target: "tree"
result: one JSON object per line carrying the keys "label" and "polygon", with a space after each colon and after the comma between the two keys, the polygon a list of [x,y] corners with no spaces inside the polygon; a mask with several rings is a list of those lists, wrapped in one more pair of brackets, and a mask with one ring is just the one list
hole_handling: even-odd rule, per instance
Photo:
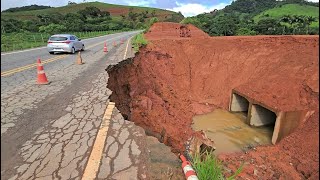
{"label": "tree", "polygon": [[77,3],[70,1],[68,1],[68,5],[70,5],[77,4]]}
{"label": "tree", "polygon": [[42,24],[48,25],[49,24],[50,16],[51,15],[44,14],[42,15],[37,15],[37,17],[41,20],[39,21],[44,23]]}
{"label": "tree", "polygon": [[138,14],[133,12],[133,8],[130,8],[129,11],[128,15],[128,19],[132,21],[136,21],[136,20],[138,16]]}
{"label": "tree", "polygon": [[151,13],[151,16],[154,17],[156,16],[156,13],[154,9]]}
{"label": "tree", "polygon": [[100,9],[94,6],[89,6],[91,7],[87,7],[84,9],[77,12],[87,18],[89,17],[93,18],[101,16],[108,16],[111,14],[108,12],[104,13],[100,11]]}
{"label": "tree", "polygon": [[23,20],[22,29],[33,32],[38,32],[39,28],[39,22],[35,22],[30,20],[25,20],[24,22]]}
{"label": "tree", "polygon": [[237,35],[256,35],[256,32],[248,28],[239,28],[236,32]]}
{"label": "tree", "polygon": [[282,23],[281,22],[285,24],[281,24],[283,27],[282,32],[283,35],[286,34],[285,30],[287,26],[286,25],[286,24],[290,24],[291,20],[291,16],[290,15],[286,15],[281,18],[280,19],[280,23]]}
{"label": "tree", "polygon": [[139,22],[144,23],[145,22],[145,18],[142,16],[139,17]]}
{"label": "tree", "polygon": [[201,21],[200,23],[199,19],[192,17],[188,17],[184,19],[179,23],[184,24],[192,24],[197,27],[200,28],[201,28]]}
{"label": "tree", "polygon": [[15,19],[1,19],[1,31],[5,33],[18,32],[22,30],[22,25],[24,24],[20,21]]}
{"label": "tree", "polygon": [[66,27],[68,31],[78,32],[83,30],[84,28],[83,24],[84,25],[85,24],[84,19],[81,19],[84,17],[77,13],[69,13],[64,16],[64,23],[63,23],[65,27]]}
{"label": "tree", "polygon": [[316,18],[311,16],[306,16],[304,19],[305,24],[306,22],[307,27],[306,34],[309,34],[310,26],[311,23],[316,21]]}
{"label": "tree", "polygon": [[45,26],[40,26],[39,28],[39,32],[51,34],[54,34],[63,32],[67,29],[66,28],[64,25],[54,24],[53,23]]}
{"label": "tree", "polygon": [[[229,36],[236,35],[237,25],[239,22],[239,21],[238,17],[233,15],[234,14],[227,14],[219,16],[218,17],[214,19],[213,24],[210,25],[212,26],[216,26],[216,28],[212,28],[212,27],[209,29],[213,29],[216,31],[215,34],[220,35]],[[213,33],[212,31],[211,33]]]}
{"label": "tree", "polygon": [[271,18],[267,18],[269,19],[263,19],[258,22],[255,26],[254,28],[256,32],[259,32],[259,34],[272,35],[273,35],[281,33],[281,29],[282,29],[279,21],[275,19]]}
{"label": "tree", "polygon": [[297,29],[299,34],[300,33],[300,29],[303,28],[304,24],[305,25],[303,16],[299,16],[295,15],[292,17],[292,23],[293,21],[292,25],[293,29],[293,33],[294,35]]}
{"label": "tree", "polygon": [[100,13],[101,17],[110,17],[110,12],[106,11],[101,11]]}

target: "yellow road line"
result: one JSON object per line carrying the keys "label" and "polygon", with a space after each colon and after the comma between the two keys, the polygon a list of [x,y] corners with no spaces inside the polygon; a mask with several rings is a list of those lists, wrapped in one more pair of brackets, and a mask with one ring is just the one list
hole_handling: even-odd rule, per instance
{"label": "yellow road line", "polygon": [[[17,68],[13,69],[3,72],[1,72],[1,76],[7,76],[11,74],[26,70],[37,66],[37,63],[32,63],[34,64],[31,64]],[[42,61],[42,64],[44,64],[54,61],[61,59],[67,56],[68,55],[61,55],[63,56],[58,56],[53,58],[47,59],[49,60]]]}
{"label": "yellow road line", "polygon": [[[34,64],[31,64],[17,68],[6,71],[5,72],[1,72],[1,76],[8,76],[8,75],[23,71],[37,66],[37,63],[32,63]],[[45,63],[53,62],[53,61],[61,59],[67,56],[68,55],[63,55],[61,56],[60,56],[48,59],[49,60],[42,61],[42,64],[47,64]],[[98,45],[104,43],[102,42],[103,43],[100,42],[88,47],[88,49],[92,48]]]}
{"label": "yellow road line", "polygon": [[102,155],[102,152],[104,148],[110,121],[113,109],[114,109],[115,105],[115,103],[111,102],[110,101],[105,111],[105,113],[101,123],[100,128],[98,131],[98,133],[94,143],[93,148],[92,150],[82,177],[82,180],[92,180],[96,179],[97,173],[99,169]]}
{"label": "yellow road line", "polygon": [[[23,69],[30,67],[34,67],[37,66],[37,63],[32,63],[34,64],[31,64],[17,68],[6,71],[1,73],[1,75],[6,73],[13,72],[16,70]],[[54,57],[44,61],[42,61],[42,64],[49,63],[47,62],[52,62],[52,60],[59,59],[62,57],[60,56],[56,56],[58,57]]]}

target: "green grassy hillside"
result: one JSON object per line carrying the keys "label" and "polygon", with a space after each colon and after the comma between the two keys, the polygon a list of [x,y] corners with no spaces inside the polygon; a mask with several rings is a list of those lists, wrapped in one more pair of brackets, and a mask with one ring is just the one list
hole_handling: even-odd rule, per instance
{"label": "green grassy hillside", "polygon": [[231,2],[231,4],[220,10],[215,10],[209,13],[205,13],[192,17],[185,18],[181,23],[190,23],[200,28],[211,36],[223,36],[246,35],[304,35],[308,34],[310,35],[319,34],[319,3],[311,2],[304,0],[237,0]]}
{"label": "green grassy hillside", "polygon": [[313,22],[311,25],[311,27],[319,27],[319,7],[311,6],[307,5],[293,4],[288,4],[280,6],[279,6],[265,11],[257,15],[253,18],[255,22],[257,22],[262,19],[271,18],[269,17],[277,19],[282,17],[286,15],[308,16],[316,17],[317,21],[318,22]]}
{"label": "green grassy hillside", "polygon": [[156,17],[161,21],[165,20],[165,19],[177,14],[176,12],[165,10],[154,8],[147,7],[129,6],[117,5],[98,2],[86,2],[88,3],[73,4],[61,7],[52,8],[37,10],[28,11],[10,12],[1,12],[1,18],[6,19],[13,19],[24,20],[37,19],[37,15],[49,14],[60,13],[64,15],[65,14],[72,12],[77,12],[77,11],[85,9],[87,7],[93,6],[98,8],[102,11],[106,11],[110,12],[111,16],[116,16],[127,15],[129,11],[130,8],[132,8],[132,12],[138,13],[148,11],[150,15],[154,10],[154,12]]}

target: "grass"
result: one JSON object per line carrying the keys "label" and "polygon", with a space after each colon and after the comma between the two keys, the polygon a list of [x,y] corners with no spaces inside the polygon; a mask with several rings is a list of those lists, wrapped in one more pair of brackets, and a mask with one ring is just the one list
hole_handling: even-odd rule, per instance
{"label": "grass", "polygon": [[319,27],[319,7],[311,6],[307,5],[291,4],[287,4],[285,5],[279,6],[265,11],[259,14],[253,18],[255,22],[257,22],[261,19],[268,17],[277,18],[281,18],[282,16],[289,15],[295,15],[310,16],[315,17],[317,18],[317,22],[313,22],[310,27]]}
{"label": "grass", "polygon": [[142,33],[135,35],[132,39],[132,45],[134,49],[136,52],[139,51],[139,48],[148,44],[148,42],[144,37]]}
{"label": "grass", "polygon": [[[20,50],[38,47],[45,46],[51,34],[37,33],[26,32],[22,33],[10,33],[2,34],[1,37],[1,52],[6,52],[11,51]],[[67,33],[76,35],[78,37],[82,39],[85,39],[93,37],[101,36],[114,33],[121,32],[120,30],[116,31],[104,31],[84,32],[67,32]]]}
{"label": "grass", "polygon": [[[196,172],[199,180],[224,180],[223,169],[222,163],[217,159],[213,153],[213,151],[207,152],[209,151],[206,151],[202,154],[197,154],[192,158],[193,160],[192,165]],[[234,180],[237,175],[242,171],[243,165],[241,165],[233,175],[225,179],[230,180]]]}

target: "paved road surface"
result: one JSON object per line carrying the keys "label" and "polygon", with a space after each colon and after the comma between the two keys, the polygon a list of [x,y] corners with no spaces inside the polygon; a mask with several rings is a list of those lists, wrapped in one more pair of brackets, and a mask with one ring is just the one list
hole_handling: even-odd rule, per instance
{"label": "paved road surface", "polygon": [[[77,55],[51,55],[43,48],[14,53],[1,54],[1,179],[113,179],[183,179],[180,173],[180,164],[176,157],[171,153],[168,147],[162,145],[150,137],[146,137],[142,128],[136,126],[131,122],[125,121],[113,104],[108,98],[111,92],[107,87],[108,75],[104,69],[110,64],[115,64],[124,59],[133,56],[129,40],[136,32],[125,32],[92,39],[84,40],[87,49],[82,53],[83,65],[75,64]],[[39,57],[43,60],[46,75],[51,83],[47,85],[36,85],[37,67],[33,65]],[[107,41],[109,53],[103,53],[103,44]],[[125,37],[125,42],[119,45],[119,40]],[[112,46],[113,41],[117,42],[117,47]],[[158,149],[160,153],[155,153]]]}

